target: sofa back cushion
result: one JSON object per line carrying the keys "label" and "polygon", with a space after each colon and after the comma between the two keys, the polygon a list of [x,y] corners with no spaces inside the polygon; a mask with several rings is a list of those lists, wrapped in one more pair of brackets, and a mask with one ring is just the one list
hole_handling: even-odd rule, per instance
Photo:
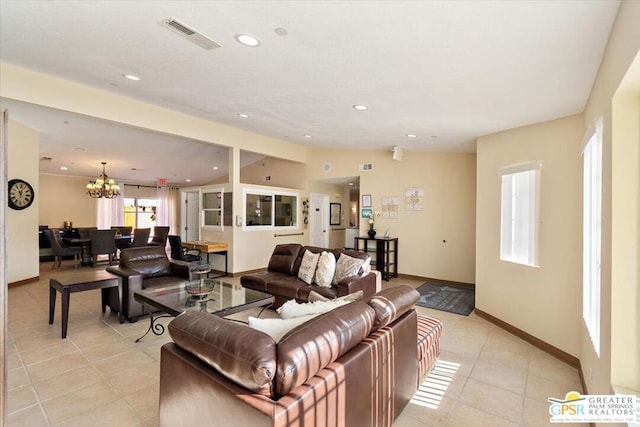
{"label": "sofa back cushion", "polygon": [[164,247],[154,246],[145,246],[143,247],[136,247],[125,249],[121,251],[120,266],[133,270],[146,277],[151,277],[171,274],[171,265],[166,253]]}
{"label": "sofa back cushion", "polygon": [[407,284],[385,289],[377,293],[369,299],[368,304],[374,309],[375,313],[374,329],[376,330],[392,323],[408,311],[413,309],[420,296],[416,290]]}
{"label": "sofa back cushion", "polygon": [[275,396],[283,396],[305,382],[321,370],[344,354],[369,335],[372,328],[375,313],[372,308],[362,301],[356,301],[318,316],[289,331],[276,346],[277,362],[275,384]]}
{"label": "sofa back cushion", "polygon": [[268,264],[268,271],[273,272],[278,272],[291,275],[297,275],[297,269],[294,274],[294,265],[301,254],[302,245],[298,244],[280,244],[275,247]]}
{"label": "sofa back cushion", "polygon": [[273,396],[273,381],[276,369],[276,343],[271,337],[259,331],[250,328],[243,324],[230,321],[209,313],[196,311],[186,311],[171,321],[169,325],[169,332],[175,344],[194,355],[217,370],[219,373],[253,392],[271,397]]}

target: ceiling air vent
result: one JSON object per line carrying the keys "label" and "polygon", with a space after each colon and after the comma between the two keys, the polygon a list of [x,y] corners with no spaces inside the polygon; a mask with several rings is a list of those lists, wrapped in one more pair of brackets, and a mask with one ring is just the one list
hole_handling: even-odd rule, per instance
{"label": "ceiling air vent", "polygon": [[168,18],[160,22],[160,25],[162,25],[176,33],[182,36],[201,47],[207,50],[211,50],[222,46],[220,44],[212,40],[181,22],[173,18]]}

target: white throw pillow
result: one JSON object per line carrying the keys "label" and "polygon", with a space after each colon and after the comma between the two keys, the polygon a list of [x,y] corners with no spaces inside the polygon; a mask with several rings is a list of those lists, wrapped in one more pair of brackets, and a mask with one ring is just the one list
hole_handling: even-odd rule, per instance
{"label": "white throw pillow", "polygon": [[305,250],[298,274],[298,278],[299,278],[309,285],[312,283],[320,255],[317,253],[313,253],[309,250]]}
{"label": "white throw pillow", "polygon": [[335,274],[333,280],[333,284],[336,285],[342,280],[349,277],[358,275],[359,272],[364,263],[365,260],[351,257],[343,253],[339,257],[336,264],[336,269]]}
{"label": "white throw pillow", "polygon": [[332,310],[343,305],[347,304],[352,301],[344,299],[333,299],[326,301],[317,301],[305,303],[299,303],[294,300],[290,300],[284,303],[281,307],[276,310],[280,315],[282,319],[286,319],[297,318],[302,316],[315,315],[321,314]]}
{"label": "white throw pillow", "polygon": [[308,297],[309,302],[321,301],[342,300],[346,300],[351,302],[363,299],[363,291],[359,289],[359,291],[340,297],[333,299],[329,298],[314,291],[310,291]]}
{"label": "white throw pillow", "polygon": [[317,316],[317,314],[313,314],[289,319],[266,319],[251,317],[248,318],[248,326],[252,328],[263,332],[272,337],[275,342],[279,342],[280,340],[287,332],[301,324]]}
{"label": "white throw pillow", "polygon": [[336,260],[334,255],[332,252],[324,251],[320,254],[314,279],[315,284],[321,287],[331,287],[333,278],[335,273],[336,265]]}

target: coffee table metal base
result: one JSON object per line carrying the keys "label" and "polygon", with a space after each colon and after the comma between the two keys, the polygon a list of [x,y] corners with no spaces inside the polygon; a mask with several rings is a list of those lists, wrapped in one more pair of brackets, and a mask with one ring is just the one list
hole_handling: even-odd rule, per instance
{"label": "coffee table metal base", "polygon": [[145,333],[134,341],[137,342],[141,341],[150,331],[157,336],[162,335],[165,331],[165,327],[160,323],[156,323],[159,319],[164,318],[169,318],[175,316],[168,314],[164,314],[154,315],[154,313],[150,313],[150,323],[149,327]]}

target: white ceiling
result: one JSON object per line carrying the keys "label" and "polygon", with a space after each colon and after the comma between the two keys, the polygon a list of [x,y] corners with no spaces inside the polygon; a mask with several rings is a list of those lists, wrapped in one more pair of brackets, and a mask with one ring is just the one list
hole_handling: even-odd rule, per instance
{"label": "white ceiling", "polygon": [[[406,150],[475,152],[475,138],[498,131],[579,113],[585,108],[620,1],[180,1],[0,1],[0,56],[1,60],[269,136],[311,146],[343,148],[389,149],[397,145]],[[88,162],[98,171],[101,158],[86,156],[96,147],[122,144],[129,151],[151,139],[158,149],[141,151],[145,157],[159,158],[138,167],[145,170],[167,158],[180,167],[201,157],[210,160],[204,169],[216,162],[215,154],[203,154],[204,147],[189,141],[193,149],[171,149],[178,139],[79,116],[70,121],[60,112],[52,114],[25,104],[11,106],[12,117],[47,130],[42,137],[42,154]],[[169,16],[177,19],[223,45],[219,49],[205,50],[158,24]],[[261,42],[260,47],[245,47],[234,40],[236,33],[253,33]],[[149,171],[152,177],[184,179],[180,172],[164,165],[166,169]],[[141,76],[139,83],[123,79],[125,72]],[[351,107],[358,103],[370,107],[362,113]],[[129,178],[126,166],[121,172],[121,178]],[[286,29],[286,35],[276,34],[276,29]],[[112,150],[114,167],[119,163]],[[74,148],[85,147],[84,153]]]}

